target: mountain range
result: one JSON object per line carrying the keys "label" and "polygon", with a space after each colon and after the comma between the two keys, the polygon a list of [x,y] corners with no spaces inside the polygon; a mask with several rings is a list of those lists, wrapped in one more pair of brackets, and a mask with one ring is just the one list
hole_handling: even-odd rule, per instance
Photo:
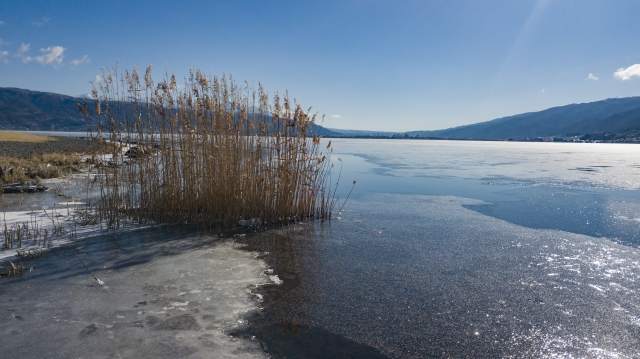
{"label": "mountain range", "polygon": [[450,139],[517,140],[529,140],[550,137],[567,138],[565,137],[598,138],[606,139],[636,137],[640,132],[640,97],[629,97],[627,98],[613,98],[600,101],[555,107],[537,112],[526,113],[495,119],[490,121],[440,130],[430,131],[412,131],[404,133],[410,137],[426,137]]}
{"label": "mountain range", "polygon": [[[95,131],[98,127],[98,121],[92,116],[86,117],[79,112],[77,105],[86,101],[91,114],[93,114],[95,100],[53,93],[33,91],[25,89],[13,88],[0,88],[0,130],[31,130],[48,131],[52,130],[63,131],[74,131],[83,132],[91,128]],[[341,136],[340,134],[314,124],[309,128],[308,133],[331,137]]]}
{"label": "mountain range", "polygon": [[[328,129],[315,124],[308,132],[328,137],[434,138],[445,139],[513,140],[571,139],[632,142],[640,142],[640,97],[628,97],[626,98],[613,98],[599,101],[555,107],[537,112],[525,113],[484,122],[440,130],[399,132]],[[76,105],[84,100],[88,101],[89,109],[93,108],[93,100],[46,92],[41,92],[15,88],[0,88],[0,129],[29,130],[86,131],[89,127],[97,129],[97,121],[91,117],[87,118],[79,113]]]}
{"label": "mountain range", "polygon": [[53,93],[32,91],[18,88],[0,88],[0,129],[25,130],[52,130],[85,131],[92,122],[80,114],[75,103],[82,103],[82,99]]}

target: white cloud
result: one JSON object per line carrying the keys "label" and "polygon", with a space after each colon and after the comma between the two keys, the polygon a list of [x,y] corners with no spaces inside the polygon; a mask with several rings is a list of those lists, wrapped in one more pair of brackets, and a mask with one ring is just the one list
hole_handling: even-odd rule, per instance
{"label": "white cloud", "polygon": [[0,20],[0,25],[2,25],[6,24],[4,21]]}
{"label": "white cloud", "polygon": [[589,80],[598,81],[599,79],[600,78],[596,76],[592,73],[589,73],[588,77],[586,78]]}
{"label": "white cloud", "polygon": [[34,59],[29,56],[25,56],[25,53],[29,51],[30,47],[30,44],[26,44],[22,43],[18,51],[18,53],[14,56],[21,58],[21,59],[23,63],[27,63],[33,60]]}
{"label": "white cloud", "polygon": [[92,60],[90,60],[88,55],[86,55],[81,58],[82,59],[75,59],[70,62],[71,66],[75,66],[88,63]]}
{"label": "white cloud", "polygon": [[42,64],[61,64],[64,57],[65,48],[60,46],[56,46],[52,47],[45,48],[39,50],[42,52],[45,54],[35,57],[37,61]]}
{"label": "white cloud", "polygon": [[46,65],[50,65],[55,67],[61,65],[64,57],[64,52],[66,48],[59,46],[53,46],[55,47],[41,48],[40,51],[43,55],[32,57],[23,57],[23,62],[28,62],[34,60],[41,64]]}
{"label": "white cloud", "polygon": [[541,89],[540,93],[543,94],[545,93],[546,89]]}
{"label": "white cloud", "polygon": [[624,81],[628,80],[634,77],[640,77],[640,64],[634,64],[625,69],[624,68],[620,68],[614,73],[614,77],[618,78]]}
{"label": "white cloud", "polygon": [[[43,65],[50,65],[57,68],[63,63],[65,48],[61,46],[56,46],[40,49],[41,55],[37,56],[30,56],[26,54],[30,49],[30,44],[22,43],[17,52],[12,56],[20,58],[23,63],[28,63],[32,61],[36,61]],[[81,59],[72,61],[71,65],[77,65],[89,62],[88,54]]]}
{"label": "white cloud", "polygon": [[32,21],[32,24],[37,27],[40,27],[47,23],[49,20],[49,18],[45,16],[46,17],[42,17],[40,21]]}
{"label": "white cloud", "polygon": [[103,80],[103,76],[99,74],[100,75],[96,75],[93,81],[96,85],[97,84]]}
{"label": "white cloud", "polygon": [[337,119],[342,117],[338,114],[334,115],[331,115],[332,118],[336,118]]}
{"label": "white cloud", "polygon": [[9,63],[9,62],[7,58],[9,54],[9,52],[7,51],[0,51],[0,60],[6,64]]}
{"label": "white cloud", "polygon": [[28,52],[31,47],[31,45],[29,44],[21,44],[19,49],[15,56],[21,58],[23,63],[25,64],[34,60],[34,58],[30,56],[25,56],[24,54]]}
{"label": "white cloud", "polygon": [[18,54],[21,54],[19,55],[26,53],[30,48],[30,44],[26,44],[22,43],[19,49]]}

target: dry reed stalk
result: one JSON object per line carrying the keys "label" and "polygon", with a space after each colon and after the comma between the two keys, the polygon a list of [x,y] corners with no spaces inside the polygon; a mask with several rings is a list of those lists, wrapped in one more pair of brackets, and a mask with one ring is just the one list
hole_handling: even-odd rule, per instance
{"label": "dry reed stalk", "polygon": [[162,82],[154,83],[150,66],[141,80],[137,67],[120,75],[118,69],[103,71],[102,81],[94,85],[93,95],[97,98],[96,109],[100,125],[98,138],[106,134],[110,140],[114,166],[100,167],[101,177],[108,179],[101,184],[102,199],[98,206],[100,218],[107,221],[110,227],[119,227],[123,219],[185,225],[206,229],[221,229],[235,227],[239,223],[281,225],[308,218],[330,218],[335,203],[329,184],[331,146],[321,147],[320,136],[308,134],[317,117],[289,100],[288,92],[282,99],[276,92],[271,102],[261,84],[257,90],[237,85],[230,76],[215,77],[205,76],[198,68],[192,68],[183,88],[178,88],[175,75],[164,74]]}

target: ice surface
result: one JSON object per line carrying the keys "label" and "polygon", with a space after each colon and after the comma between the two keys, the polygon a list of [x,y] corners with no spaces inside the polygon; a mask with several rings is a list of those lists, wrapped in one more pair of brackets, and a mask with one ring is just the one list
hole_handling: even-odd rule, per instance
{"label": "ice surface", "polygon": [[62,248],[50,250],[40,259],[30,261],[25,265],[34,267],[26,277],[4,280],[0,285],[0,343],[3,357],[68,357],[103,358],[126,357],[149,358],[261,358],[265,356],[258,342],[230,337],[227,333],[245,324],[243,314],[258,308],[251,289],[269,282],[269,278],[264,274],[265,264],[250,252],[238,250],[239,245],[204,235],[169,234],[158,230],[143,230],[133,233],[99,237],[76,242],[74,246],[80,258],[105,285],[101,287],[72,254]]}
{"label": "ice surface", "polygon": [[640,249],[625,246],[610,240],[556,230],[526,228],[470,210],[463,206],[480,205],[481,201],[448,196],[370,194],[350,201],[341,220],[323,224],[307,224],[266,233],[250,247],[272,252],[265,259],[284,283],[261,292],[265,297],[265,315],[256,318],[258,336],[273,346],[290,344],[277,341],[269,328],[294,325],[298,328],[318,328],[379,350],[390,358],[454,357],[459,358],[626,358],[640,354],[640,298]]}
{"label": "ice surface", "polygon": [[[491,141],[418,141],[333,139],[335,154],[345,158],[344,154],[354,155],[365,159],[375,165],[374,172],[399,177],[431,177],[477,179],[490,179],[495,185],[515,179],[525,180],[538,184],[577,185],[603,187],[617,189],[640,189],[640,168],[637,156],[637,145],[633,144],[515,142]],[[353,167],[353,160],[346,163]]]}

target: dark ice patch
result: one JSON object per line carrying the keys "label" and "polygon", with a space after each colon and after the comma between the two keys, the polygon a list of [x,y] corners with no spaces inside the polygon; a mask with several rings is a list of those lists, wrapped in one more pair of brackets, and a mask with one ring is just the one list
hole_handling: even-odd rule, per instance
{"label": "dark ice patch", "polygon": [[193,315],[189,314],[183,314],[171,318],[158,324],[155,328],[157,330],[200,330],[200,327]]}
{"label": "dark ice patch", "polygon": [[578,168],[573,168],[569,169],[569,170],[585,172],[597,172],[597,169],[596,169],[589,167],[576,167]]}
{"label": "dark ice patch", "polygon": [[83,328],[80,332],[81,335],[90,335],[96,332],[98,329],[97,325],[95,323],[91,323]]}
{"label": "dark ice patch", "polygon": [[150,326],[153,326],[157,324],[161,321],[158,317],[154,316],[149,316],[145,318],[145,323]]}
{"label": "dark ice patch", "polygon": [[143,322],[140,320],[134,320],[136,321],[129,322],[125,325],[128,327],[131,327],[144,328]]}
{"label": "dark ice patch", "polygon": [[281,323],[269,327],[263,328],[257,334],[258,339],[264,343],[269,353],[276,357],[283,358],[356,358],[384,359],[388,358],[375,348],[350,340],[340,335],[334,334],[320,328],[314,328],[286,323]]}
{"label": "dark ice patch", "polygon": [[173,290],[177,289],[173,286],[150,285],[149,285],[146,285],[141,288],[146,292],[154,294],[158,294]]}
{"label": "dark ice patch", "polygon": [[214,339],[214,335],[212,334],[204,334],[198,337],[198,338],[201,344],[202,345],[211,348],[218,348],[219,344],[216,343]]}

